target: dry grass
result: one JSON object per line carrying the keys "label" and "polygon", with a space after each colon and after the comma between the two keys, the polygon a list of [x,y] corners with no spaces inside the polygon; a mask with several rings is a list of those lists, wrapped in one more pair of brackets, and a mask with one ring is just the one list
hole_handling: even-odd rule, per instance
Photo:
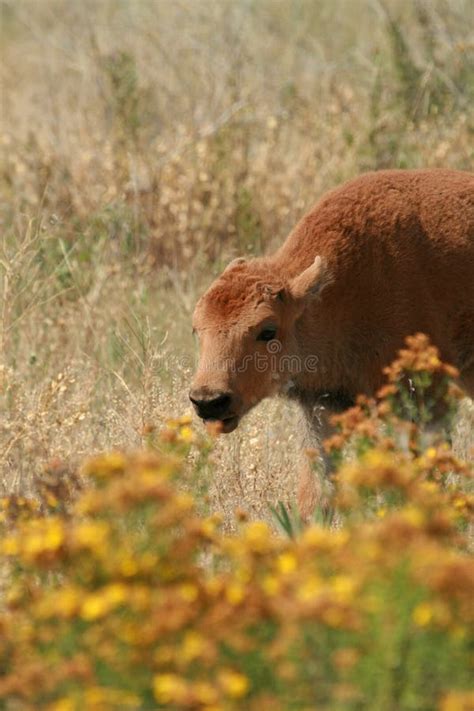
{"label": "dry grass", "polygon": [[[63,460],[71,469],[82,456],[113,447],[133,448],[145,442],[147,432],[171,415],[188,410],[186,390],[195,359],[189,320],[196,296],[231,255],[255,254],[280,242],[294,223],[324,190],[364,170],[385,167],[443,166],[472,169],[473,40],[467,17],[473,13],[469,0],[366,2],[359,0],[261,0],[257,2],[127,1],[1,0],[2,167],[0,174],[1,243],[0,380],[0,460],[2,489],[9,492],[28,491],[52,460]],[[234,434],[217,444],[210,505],[225,512],[229,520],[236,505],[265,516],[268,502],[291,497],[297,430],[294,411],[279,403],[263,403]],[[474,444],[472,407],[467,404],[457,431],[457,446],[465,452]]]}

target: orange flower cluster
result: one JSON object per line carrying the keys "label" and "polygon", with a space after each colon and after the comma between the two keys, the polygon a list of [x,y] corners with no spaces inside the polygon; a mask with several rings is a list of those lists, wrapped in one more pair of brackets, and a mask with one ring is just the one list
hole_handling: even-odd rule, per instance
{"label": "orange flower cluster", "polygon": [[442,362],[438,351],[422,333],[406,338],[407,348],[400,350],[397,359],[384,371],[388,381],[378,392],[376,400],[360,396],[355,407],[332,418],[339,432],[325,442],[325,447],[337,463],[341,462],[344,449],[350,441],[359,455],[370,448],[389,450],[411,451],[415,455],[426,449],[428,445],[443,441],[445,431],[449,429],[462,392],[454,381],[459,374],[455,368]]}
{"label": "orange flower cluster", "polygon": [[457,401],[463,394],[455,382],[459,374],[455,367],[442,362],[438,349],[430,343],[428,337],[419,333],[406,339],[407,348],[400,350],[398,358],[384,371],[388,379],[388,384],[379,391],[378,396],[386,400],[385,411],[390,409],[396,414],[408,417],[422,426],[435,422],[449,425]]}
{"label": "orange flower cluster", "polygon": [[385,440],[375,404],[362,403],[342,419],[344,439],[364,438],[364,444],[338,471],[335,496],[340,522],[335,529],[313,524],[292,539],[275,535],[267,522],[241,520],[238,534],[223,534],[217,516],[200,517],[192,496],[182,491],[183,472],[192,448],[195,463],[208,454],[209,443],[196,437],[186,417],[172,421],[164,433],[153,438],[154,451],[127,456],[115,452],[86,462],[82,474],[90,483],[69,506],[45,511],[27,500],[13,498],[2,501],[0,553],[7,573],[0,617],[0,707],[55,711],[152,709],[208,711],[314,709],[352,711],[380,709],[466,711],[470,706],[468,654],[474,617],[474,562],[469,553],[468,525],[473,521],[474,500],[468,485],[473,472],[441,444],[419,451],[398,445],[407,429],[403,423]]}
{"label": "orange flower cluster", "polygon": [[406,338],[407,348],[400,350],[399,357],[384,371],[388,376],[389,382],[394,383],[405,377],[407,373],[412,374],[419,373],[445,375],[447,378],[454,379],[458,376],[458,371],[454,367],[442,362],[436,347],[432,345],[426,335],[420,333]]}

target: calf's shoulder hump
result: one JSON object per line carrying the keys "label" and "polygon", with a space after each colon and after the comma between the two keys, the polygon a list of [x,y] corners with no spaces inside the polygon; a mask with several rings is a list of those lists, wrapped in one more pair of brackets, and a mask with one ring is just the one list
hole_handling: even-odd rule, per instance
{"label": "calf's shoulder hump", "polygon": [[360,258],[365,249],[371,250],[380,248],[398,251],[402,259],[409,251],[410,241],[415,245],[416,241],[431,244],[440,252],[460,251],[474,254],[474,174],[455,170],[433,169],[429,170],[387,170],[364,174],[330,191],[300,220],[286,241],[274,256],[274,260],[291,275],[308,266],[317,254],[321,254],[331,261],[337,262],[342,256],[349,260],[351,255]]}

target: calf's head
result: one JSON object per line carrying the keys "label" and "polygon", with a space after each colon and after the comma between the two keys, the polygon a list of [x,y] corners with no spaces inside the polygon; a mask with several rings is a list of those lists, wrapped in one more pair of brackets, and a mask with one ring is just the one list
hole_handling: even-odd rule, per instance
{"label": "calf's head", "polygon": [[219,423],[220,431],[227,433],[235,429],[243,415],[261,400],[282,390],[295,373],[301,369],[297,333],[297,322],[303,311],[329,281],[327,270],[319,257],[298,275],[285,279],[268,259],[242,260],[234,260],[197,303],[193,318],[193,329],[199,341],[200,359],[190,392],[190,398],[197,413],[204,421]]}

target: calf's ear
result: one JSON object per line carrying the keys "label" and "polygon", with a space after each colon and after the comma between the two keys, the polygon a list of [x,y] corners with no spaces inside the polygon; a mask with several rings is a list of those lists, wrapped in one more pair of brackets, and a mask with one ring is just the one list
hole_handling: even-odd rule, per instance
{"label": "calf's ear", "polygon": [[238,265],[246,262],[246,259],[243,257],[239,257],[234,259],[228,264],[223,273],[225,273],[229,271]]}
{"label": "calf's ear", "polygon": [[332,280],[330,273],[324,260],[318,255],[311,265],[297,276],[289,281],[288,289],[292,297],[296,300],[318,297],[322,291]]}

